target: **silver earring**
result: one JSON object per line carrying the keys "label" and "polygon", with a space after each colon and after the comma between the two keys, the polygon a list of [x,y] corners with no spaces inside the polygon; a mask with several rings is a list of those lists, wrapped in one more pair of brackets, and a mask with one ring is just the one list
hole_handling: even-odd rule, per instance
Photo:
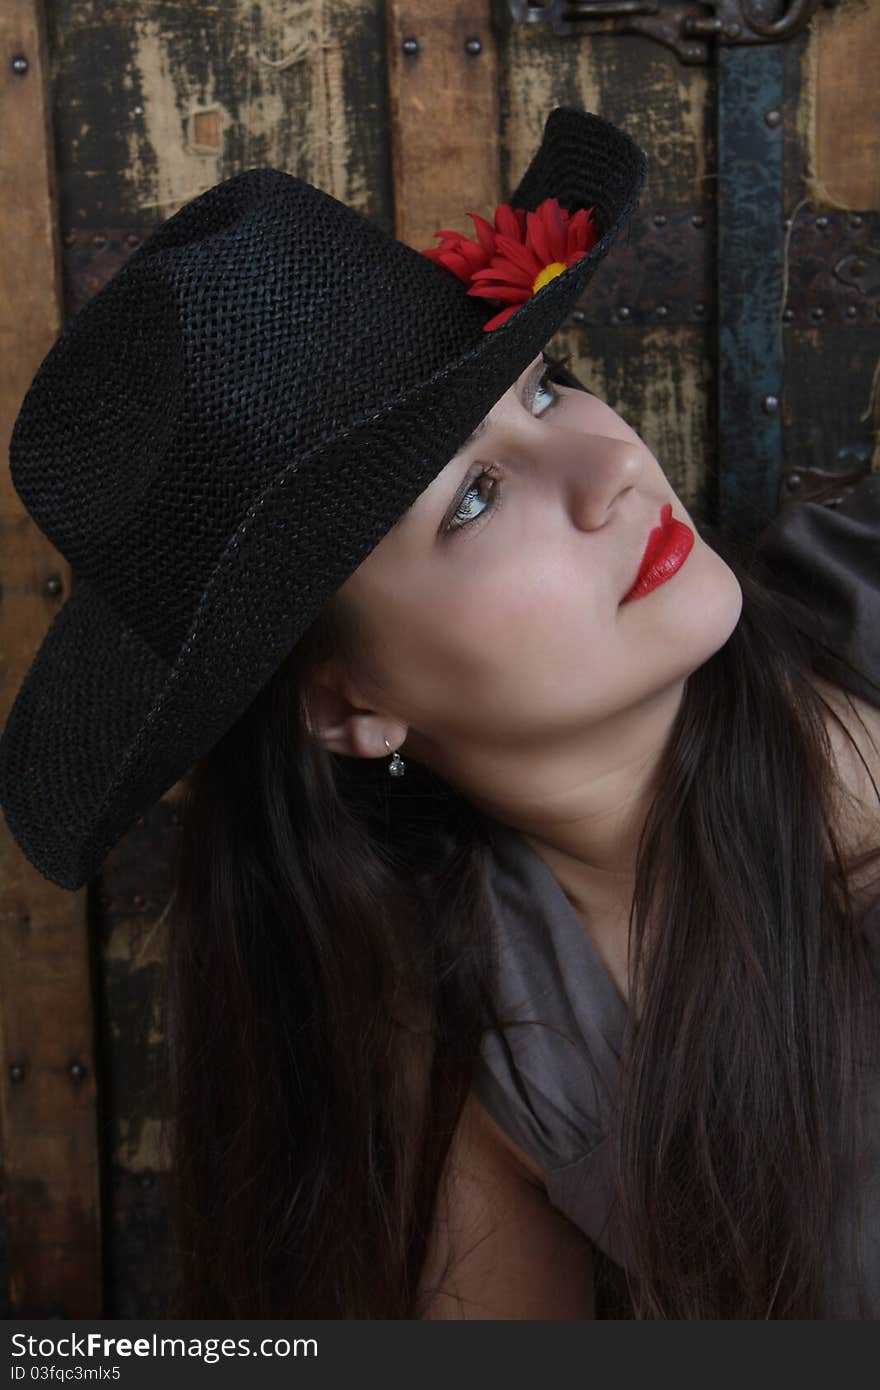
{"label": "silver earring", "polygon": [[[397,751],[394,751],[393,756],[388,766],[389,773],[393,776],[402,776],[405,772],[405,763]],[[386,737],[384,740],[387,748],[391,751],[390,745]]]}

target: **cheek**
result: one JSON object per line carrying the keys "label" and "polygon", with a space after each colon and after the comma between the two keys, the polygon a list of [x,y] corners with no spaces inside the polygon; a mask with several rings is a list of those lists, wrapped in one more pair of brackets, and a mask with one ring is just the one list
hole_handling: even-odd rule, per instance
{"label": "cheek", "polygon": [[406,665],[411,696],[420,709],[455,720],[456,713],[472,720],[481,711],[499,718],[515,707],[528,708],[531,702],[564,699],[565,693],[582,681],[587,656],[601,644],[601,616],[596,596],[589,593],[583,577],[574,575],[566,564],[537,562],[505,568],[503,575],[450,587],[413,608],[397,628],[399,662]]}

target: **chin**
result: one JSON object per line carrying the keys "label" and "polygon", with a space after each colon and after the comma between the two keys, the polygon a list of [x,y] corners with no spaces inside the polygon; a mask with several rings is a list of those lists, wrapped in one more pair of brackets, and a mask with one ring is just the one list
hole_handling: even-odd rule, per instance
{"label": "chin", "polygon": [[669,646],[675,653],[676,666],[680,674],[685,676],[708,660],[723,647],[737,626],[742,612],[743,599],[741,586],[733,571],[712,551],[716,563],[710,573],[701,575],[699,583],[692,586],[688,592],[682,591],[657,626],[658,636],[661,629]]}
{"label": "chin", "polygon": [[730,568],[716,556],[721,573],[712,585],[707,584],[698,601],[700,606],[702,619],[700,627],[705,637],[706,650],[702,660],[707,660],[723,647],[737,626],[742,612],[743,600],[742,590],[738,580]]}

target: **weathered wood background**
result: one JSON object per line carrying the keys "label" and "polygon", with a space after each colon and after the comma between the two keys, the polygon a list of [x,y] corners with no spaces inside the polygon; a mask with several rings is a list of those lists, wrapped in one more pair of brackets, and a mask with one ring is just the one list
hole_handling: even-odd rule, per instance
{"label": "weathered wood background", "polygon": [[[544,24],[515,23],[506,3],[355,0],[189,0],[6,0],[0,22],[4,62],[0,95],[2,350],[0,421],[5,451],[18,403],[61,324],[109,278],[138,242],[185,201],[240,169],[265,163],[301,175],[418,248],[431,244],[434,228],[451,225],[472,234],[466,210],[491,214],[525,170],[552,106],[574,100],[626,127],[650,155],[650,176],[633,228],[551,346],[572,353],[575,370],[641,432],[690,510],[712,517],[716,450],[716,68],[683,64],[672,49],[640,34],[587,33],[558,37]],[[175,818],[173,788],[120,843],[87,893],[65,894],[29,870],[0,819],[0,977],[4,1215],[0,1287],[11,1315],[161,1317],[167,1283],[166,1158],[159,1124],[157,995]],[[876,370],[880,300],[880,143],[878,7],[861,0],[820,8],[805,32],[786,42],[782,125],[787,264],[779,302],[784,349],[783,430],[786,480],[778,504],[803,493],[805,469],[841,474],[878,466]],[[0,722],[45,631],[76,578],[30,523],[10,485],[4,461],[0,474]]]}

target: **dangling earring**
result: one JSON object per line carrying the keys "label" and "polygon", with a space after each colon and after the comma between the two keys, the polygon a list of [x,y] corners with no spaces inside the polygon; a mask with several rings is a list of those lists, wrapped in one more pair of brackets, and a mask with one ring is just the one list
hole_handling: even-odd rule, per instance
{"label": "dangling earring", "polygon": [[[396,750],[388,766],[389,773],[393,776],[402,776],[405,772],[405,763]],[[384,739],[387,748],[391,751],[387,738]]]}

